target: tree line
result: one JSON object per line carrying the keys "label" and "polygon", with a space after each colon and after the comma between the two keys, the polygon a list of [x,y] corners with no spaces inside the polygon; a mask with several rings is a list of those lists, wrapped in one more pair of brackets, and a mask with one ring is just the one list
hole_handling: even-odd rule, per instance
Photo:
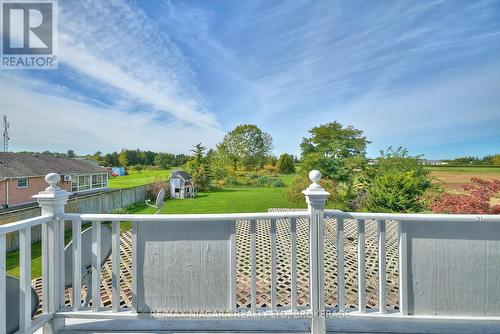
{"label": "tree line", "polygon": [[[113,151],[115,152],[103,154],[101,151],[86,155],[83,157],[97,161],[100,166],[111,167],[136,167],[139,169],[146,166],[155,166],[163,169],[182,166],[192,157],[186,154],[176,154],[165,152],[155,152],[147,150],[135,149],[123,149],[119,152]],[[61,156],[67,156],[72,158],[77,157],[75,151],[70,149],[66,153],[50,151],[47,150],[42,152],[24,151],[18,153],[41,154],[47,154]]]}
{"label": "tree line", "polygon": [[481,157],[475,157],[471,156],[461,157],[449,160],[442,160],[448,163],[448,165],[459,166],[500,166],[500,154],[494,154]]}

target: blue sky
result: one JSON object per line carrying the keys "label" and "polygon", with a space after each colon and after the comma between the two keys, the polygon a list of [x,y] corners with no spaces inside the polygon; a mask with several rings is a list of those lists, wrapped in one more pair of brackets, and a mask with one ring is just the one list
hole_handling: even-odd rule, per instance
{"label": "blue sky", "polygon": [[387,146],[405,146],[414,154],[424,154],[428,158],[448,158],[466,155],[483,155],[500,152],[500,1],[185,1],[60,1],[59,32],[59,70],[0,71],[0,108],[11,120],[11,149],[16,150],[74,150],[79,154],[134,148],[187,153],[192,145],[199,142],[213,148],[227,131],[242,123],[252,123],[272,134],[276,153],[288,152],[299,154],[299,144],[311,127],[335,120],[362,129],[371,141],[368,152],[371,157]]}

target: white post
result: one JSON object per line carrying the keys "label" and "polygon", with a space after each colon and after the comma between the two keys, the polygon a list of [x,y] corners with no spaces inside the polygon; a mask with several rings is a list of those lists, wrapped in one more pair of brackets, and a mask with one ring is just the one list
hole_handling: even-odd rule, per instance
{"label": "white post", "polygon": [[[42,262],[47,262],[45,268],[48,268],[48,274],[43,276],[47,278],[47,284],[44,284],[48,290],[46,294],[48,300],[43,300],[42,303],[47,303],[47,307],[43,307],[51,314],[59,310],[63,305],[64,291],[64,228],[60,226],[65,222],[54,218],[48,225],[48,239],[42,240],[42,244],[47,242],[48,256],[42,258]],[[64,212],[64,207],[68,200],[71,193],[61,189],[57,185],[60,180],[60,175],[55,173],[50,173],[45,177],[45,181],[50,185],[45,190],[34,196],[41,208],[42,215],[56,215]],[[46,324],[43,329],[45,333],[57,333],[64,325],[64,319],[53,319]]]}
{"label": "white post", "polygon": [[325,315],[324,286],[324,206],[327,199],[330,194],[327,192],[317,183],[321,178],[321,174],[318,170],[313,170],[309,173],[309,177],[313,183],[303,192],[306,198],[307,203],[310,216],[310,272],[309,276],[310,284],[310,302],[312,314],[311,333],[316,334],[322,334],[326,333]]}

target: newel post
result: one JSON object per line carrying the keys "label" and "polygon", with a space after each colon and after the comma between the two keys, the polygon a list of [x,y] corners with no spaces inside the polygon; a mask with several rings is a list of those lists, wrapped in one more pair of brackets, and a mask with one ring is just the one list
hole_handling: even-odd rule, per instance
{"label": "newel post", "polygon": [[310,217],[310,242],[309,246],[310,254],[309,260],[310,268],[309,281],[310,279],[310,303],[312,312],[311,333],[315,334],[326,333],[325,315],[324,280],[324,208],[326,200],[330,194],[321,187],[318,182],[321,178],[321,174],[318,170],[313,170],[309,173],[309,177],[312,183],[303,193],[305,195]]}
{"label": "newel post", "polygon": [[[53,313],[59,310],[64,304],[64,222],[54,218],[51,222],[42,225],[42,258],[43,286],[42,305],[44,313]],[[45,181],[50,185],[45,190],[34,196],[41,208],[42,215],[55,215],[64,213],[65,207],[71,193],[61,189],[57,185],[60,180],[60,175],[55,173],[50,173],[45,177]],[[64,323],[64,319],[53,319],[44,326],[44,333],[55,333],[60,330]]]}

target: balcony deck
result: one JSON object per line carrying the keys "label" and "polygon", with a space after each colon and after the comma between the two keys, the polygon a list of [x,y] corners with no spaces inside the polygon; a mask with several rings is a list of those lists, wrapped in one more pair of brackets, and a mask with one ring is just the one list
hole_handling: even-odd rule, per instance
{"label": "balcony deck", "polygon": [[[250,228],[248,223],[242,222],[237,227],[237,250],[238,271],[237,284],[237,308],[246,307],[251,304],[250,239]],[[347,308],[356,308],[358,304],[357,225],[355,220],[345,220],[345,300]],[[366,221],[366,288],[367,294],[366,305],[367,309],[376,309],[378,305],[378,233],[376,220]],[[297,293],[297,302],[299,306],[305,306],[309,303],[308,276],[309,255],[308,250],[308,237],[309,219],[300,217],[297,221],[297,264],[298,270]],[[388,222],[386,228],[387,278],[387,309],[398,310],[398,234],[396,222]],[[120,275],[121,307],[132,308],[132,231],[123,231],[120,238]],[[290,271],[290,245],[288,221],[277,221],[277,277],[285,277]],[[271,304],[271,267],[259,262],[257,270],[257,307],[265,307]],[[325,263],[337,264],[336,241],[336,221],[332,218],[325,218]],[[325,270],[325,307],[337,307],[337,274],[336,265],[326,265]],[[110,257],[102,267],[101,301],[104,307],[111,307],[112,299],[112,261]],[[269,221],[257,225],[257,236],[256,241],[257,253],[261,255],[260,259],[270,259],[270,244]],[[289,279],[281,279],[277,287],[278,307],[290,306],[291,283]],[[38,294],[42,296],[42,277],[33,281],[33,285]],[[65,305],[71,305],[72,288],[67,288],[65,292]],[[296,212],[305,210],[293,209],[270,209],[269,212]],[[84,299],[87,292],[84,286],[82,299]]]}

